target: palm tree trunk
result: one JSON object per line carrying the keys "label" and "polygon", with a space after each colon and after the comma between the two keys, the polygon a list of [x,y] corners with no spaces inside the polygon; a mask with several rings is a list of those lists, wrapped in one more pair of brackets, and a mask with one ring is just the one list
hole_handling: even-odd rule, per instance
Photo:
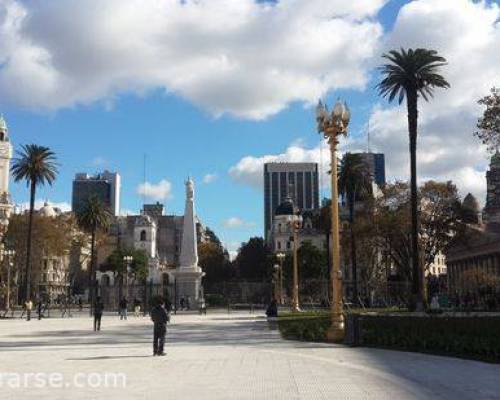
{"label": "palm tree trunk", "polygon": [[353,291],[354,303],[358,302],[358,291],[357,266],[356,251],[356,247],[354,231],[353,227],[354,221],[354,199],[350,199],[349,204],[349,220],[351,248],[351,259],[353,286]]}
{"label": "palm tree trunk", "polygon": [[31,180],[30,187],[30,205],[29,216],[28,229],[27,244],[26,255],[25,278],[25,301],[30,300],[31,296],[31,264],[32,242],[33,220],[34,208],[35,204],[36,184],[36,180]]}
{"label": "palm tree trunk", "polygon": [[419,230],[418,205],[417,170],[417,139],[418,115],[417,92],[413,90],[408,93],[407,101],[410,148],[411,186],[411,226],[412,272],[413,277],[412,282],[412,294],[414,298],[414,307],[419,311],[423,310],[424,300],[422,293],[423,286],[421,268],[420,268],[418,236]]}
{"label": "palm tree trunk", "polygon": [[89,272],[88,280],[89,294],[89,311],[91,317],[93,313],[94,297],[94,288],[95,280],[94,276],[95,272],[95,241],[96,231],[97,230],[93,229],[91,235],[91,258]]}

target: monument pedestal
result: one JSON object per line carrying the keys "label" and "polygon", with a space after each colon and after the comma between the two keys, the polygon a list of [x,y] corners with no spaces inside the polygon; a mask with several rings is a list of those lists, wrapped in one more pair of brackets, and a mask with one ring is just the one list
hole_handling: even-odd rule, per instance
{"label": "monument pedestal", "polygon": [[188,299],[191,309],[197,309],[202,296],[202,278],[204,274],[199,267],[193,268],[180,267],[175,270],[175,286],[177,307],[181,298]]}

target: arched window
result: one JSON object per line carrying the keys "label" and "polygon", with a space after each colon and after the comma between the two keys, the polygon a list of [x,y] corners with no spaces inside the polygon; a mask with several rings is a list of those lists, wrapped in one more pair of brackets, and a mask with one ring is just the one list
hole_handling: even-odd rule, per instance
{"label": "arched window", "polygon": [[167,286],[168,284],[169,286],[169,277],[168,273],[164,273],[162,276],[162,281],[163,285]]}
{"label": "arched window", "polygon": [[146,241],[146,230],[142,230],[140,233],[140,241]]}

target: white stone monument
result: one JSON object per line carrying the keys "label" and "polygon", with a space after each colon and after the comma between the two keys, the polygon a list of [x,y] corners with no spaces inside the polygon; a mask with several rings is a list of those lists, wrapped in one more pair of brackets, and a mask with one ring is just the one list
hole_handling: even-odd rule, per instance
{"label": "white stone monument", "polygon": [[182,297],[189,301],[191,308],[196,308],[200,299],[201,293],[201,279],[204,274],[198,264],[196,223],[195,220],[194,197],[194,182],[189,178],[186,183],[186,199],[183,226],[183,232],[179,264],[176,269],[175,273],[176,285],[176,301],[178,302]]}

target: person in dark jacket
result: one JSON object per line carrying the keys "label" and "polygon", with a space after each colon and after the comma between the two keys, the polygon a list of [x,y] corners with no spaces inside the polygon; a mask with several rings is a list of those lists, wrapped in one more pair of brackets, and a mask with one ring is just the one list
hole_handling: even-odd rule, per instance
{"label": "person in dark jacket", "polygon": [[153,337],[153,356],[165,356],[164,347],[166,331],[166,326],[169,319],[169,316],[163,305],[163,299],[157,299],[154,306],[151,311],[151,318],[154,324]]}
{"label": "person in dark jacket", "polygon": [[42,316],[43,304],[41,299],[39,299],[37,305],[38,320],[41,320],[42,318]]}
{"label": "person in dark jacket", "polygon": [[99,295],[96,299],[94,306],[94,331],[100,331],[102,314],[103,313],[104,305],[101,300],[100,296]]}
{"label": "person in dark jacket", "polygon": [[124,320],[123,319],[127,320],[128,301],[124,296],[120,301],[119,304],[119,308],[120,320]]}

